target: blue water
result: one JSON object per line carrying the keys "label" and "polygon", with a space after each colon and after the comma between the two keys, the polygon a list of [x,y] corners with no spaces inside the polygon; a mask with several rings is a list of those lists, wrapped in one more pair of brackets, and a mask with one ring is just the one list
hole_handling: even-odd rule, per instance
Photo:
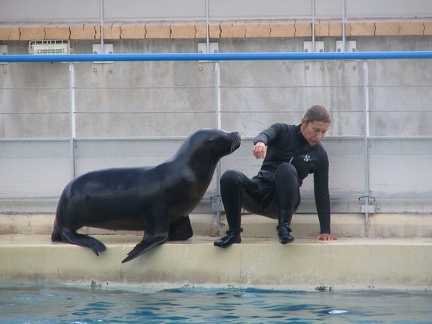
{"label": "blue water", "polygon": [[47,284],[0,284],[0,323],[72,323],[76,324],[91,323],[298,323],[388,323],[409,324],[432,323],[432,293],[428,291],[419,292],[370,290],[357,291],[282,291],[251,289],[211,289],[184,287],[176,289],[155,290],[144,288],[131,288],[117,289],[66,286]]}

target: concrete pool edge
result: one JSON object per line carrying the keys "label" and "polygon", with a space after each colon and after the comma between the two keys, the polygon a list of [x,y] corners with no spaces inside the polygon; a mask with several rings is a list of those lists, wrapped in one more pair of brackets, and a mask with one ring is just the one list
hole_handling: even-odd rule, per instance
{"label": "concrete pool edge", "polygon": [[0,279],[4,282],[35,282],[72,283],[87,285],[118,287],[127,285],[151,288],[194,286],[199,287],[265,287],[273,289],[303,290],[330,289],[381,289],[432,290],[432,238],[397,238],[393,239],[375,238],[343,238],[334,242],[318,242],[313,239],[297,239],[293,244],[285,245],[279,244],[276,239],[260,238],[244,238],[242,244],[238,244],[226,249],[217,248],[213,244],[214,237],[206,236],[195,236],[188,241],[179,243],[169,242],[153,250],[126,264],[120,263],[126,255],[142,238],[138,235],[95,235],[107,245],[107,251],[97,258],[89,249],[62,243],[51,243],[48,235],[15,235],[0,235],[0,258],[1,262]]}
{"label": "concrete pool edge", "polygon": [[[369,223],[365,224],[364,214],[333,214],[332,219],[332,231],[337,237],[402,238],[432,238],[432,214],[369,214]],[[55,214],[0,214],[0,235],[8,234],[51,235]],[[276,220],[246,213],[242,218],[242,226],[244,230],[242,237],[276,238]],[[194,235],[215,237],[226,231],[226,222],[223,216],[221,228],[218,228],[215,214],[190,214]],[[317,215],[313,214],[297,214],[293,216],[292,227],[295,238],[310,238],[318,234],[319,226]],[[142,235],[142,231],[134,232],[119,232],[109,231],[93,228],[84,228],[81,232],[89,234],[131,234]]]}

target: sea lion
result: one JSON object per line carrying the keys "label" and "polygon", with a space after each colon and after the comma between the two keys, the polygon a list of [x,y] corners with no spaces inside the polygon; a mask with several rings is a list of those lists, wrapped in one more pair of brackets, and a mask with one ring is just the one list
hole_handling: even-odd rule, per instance
{"label": "sea lion", "polygon": [[172,158],[156,166],[131,168],[118,168],[95,171],[84,174],[73,180],[65,187],[59,199],[51,240],[55,242],[59,241],[88,247],[97,255],[106,250],[105,245],[93,237],[75,232],[84,226],[116,230],[145,230],[144,237],[122,262],[127,262],[155,247],[168,241],[186,240],[193,235],[189,214],[201,200],[211,182],[217,163],[222,157],[232,153],[240,146],[241,138],[238,132],[228,132],[217,129],[202,129],[192,134],[185,140]]}

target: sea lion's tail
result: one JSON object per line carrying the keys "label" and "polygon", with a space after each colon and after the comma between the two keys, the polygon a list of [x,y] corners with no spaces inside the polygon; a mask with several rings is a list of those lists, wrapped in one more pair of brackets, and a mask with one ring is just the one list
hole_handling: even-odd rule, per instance
{"label": "sea lion's tail", "polygon": [[53,230],[51,237],[51,241],[54,242],[59,242],[63,241],[61,233],[58,222],[61,217],[63,213],[63,211],[66,207],[65,195],[65,191],[63,191],[58,202],[56,210],[56,214],[54,223]]}

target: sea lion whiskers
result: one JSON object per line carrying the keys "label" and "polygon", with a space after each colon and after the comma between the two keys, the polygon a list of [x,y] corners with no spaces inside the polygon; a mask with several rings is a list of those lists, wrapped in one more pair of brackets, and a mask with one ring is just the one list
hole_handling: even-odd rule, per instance
{"label": "sea lion whiskers", "polygon": [[230,154],[234,152],[238,147],[240,147],[242,139],[240,135],[239,137],[235,138],[232,143],[231,146],[230,150]]}

